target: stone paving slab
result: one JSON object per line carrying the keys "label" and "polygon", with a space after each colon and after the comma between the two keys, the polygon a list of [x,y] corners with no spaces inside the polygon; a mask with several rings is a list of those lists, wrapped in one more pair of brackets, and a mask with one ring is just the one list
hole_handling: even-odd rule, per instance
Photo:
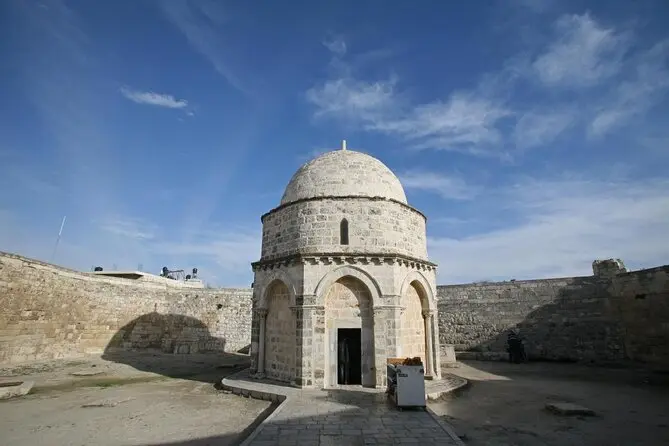
{"label": "stone paving slab", "polygon": [[[249,378],[247,369],[222,380],[222,387],[242,395],[241,388],[247,395],[269,399],[282,395],[284,399],[279,406],[241,445],[246,446],[350,445],[403,444],[457,446],[464,445],[449,426],[428,409],[399,410],[390,403],[383,389],[368,389],[357,387],[328,390],[304,390]],[[466,384],[466,380],[460,379],[426,382],[427,393],[445,393]]]}

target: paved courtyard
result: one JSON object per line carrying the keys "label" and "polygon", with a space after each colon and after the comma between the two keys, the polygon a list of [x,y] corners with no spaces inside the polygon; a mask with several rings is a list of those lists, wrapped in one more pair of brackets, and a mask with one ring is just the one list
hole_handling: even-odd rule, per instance
{"label": "paved courtyard", "polygon": [[[238,389],[245,389],[257,393],[279,393],[287,396],[285,402],[244,442],[245,446],[345,445],[349,446],[379,444],[383,445],[402,444],[441,445],[445,446],[462,444],[447,424],[423,409],[407,409],[400,411],[389,402],[383,389],[365,389],[358,386],[342,389],[324,391],[320,390],[302,390],[251,380],[241,373],[224,379],[224,385]],[[462,379],[453,377],[442,382],[430,382],[428,392],[446,391],[453,386],[464,384]]]}

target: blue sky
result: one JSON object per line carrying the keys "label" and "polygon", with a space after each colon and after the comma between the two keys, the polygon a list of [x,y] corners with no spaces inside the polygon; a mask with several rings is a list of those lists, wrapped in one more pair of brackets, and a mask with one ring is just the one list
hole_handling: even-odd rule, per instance
{"label": "blue sky", "polygon": [[304,161],[347,140],[350,149],[367,152],[385,162],[403,181],[410,203],[428,215],[429,255],[439,266],[439,283],[588,275],[594,258],[620,257],[632,269],[669,264],[669,30],[669,4],[663,0],[598,2],[535,0],[463,2],[330,2],[114,1],[0,1],[0,188],[0,249],[50,261],[62,216],[68,216],[54,262],[85,271],[96,265],[120,269],[199,268],[204,279],[214,285],[246,286],[253,280],[249,263],[260,258],[260,215],[276,206],[290,177]]}

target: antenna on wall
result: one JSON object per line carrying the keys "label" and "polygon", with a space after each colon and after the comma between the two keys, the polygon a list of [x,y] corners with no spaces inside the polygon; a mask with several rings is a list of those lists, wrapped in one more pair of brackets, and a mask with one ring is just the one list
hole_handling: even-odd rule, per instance
{"label": "antenna on wall", "polygon": [[57,238],[52,254],[50,261],[50,263],[53,263],[58,245],[61,237],[65,222],[66,218],[66,216],[64,216],[61,224],[59,232]]}

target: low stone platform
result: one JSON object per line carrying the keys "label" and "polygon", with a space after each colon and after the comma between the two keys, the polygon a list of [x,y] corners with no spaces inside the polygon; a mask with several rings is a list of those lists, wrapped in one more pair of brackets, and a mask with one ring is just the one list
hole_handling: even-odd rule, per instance
{"label": "low stone platform", "polygon": [[8,399],[13,398],[20,397],[28,394],[34,385],[34,381],[6,381],[2,380],[4,381],[0,381],[0,400]]}
{"label": "low stone platform", "polygon": [[[330,390],[303,390],[267,380],[256,380],[248,376],[248,370],[244,370],[222,380],[222,388],[244,396],[273,401],[280,405],[251,434],[242,444],[243,446],[340,445],[396,444],[447,445],[464,446],[462,442],[449,425],[437,417],[429,408],[400,411],[389,402],[384,389],[369,389],[353,386]],[[426,381],[426,393],[432,399],[468,384],[465,379],[447,374],[441,381]]]}

